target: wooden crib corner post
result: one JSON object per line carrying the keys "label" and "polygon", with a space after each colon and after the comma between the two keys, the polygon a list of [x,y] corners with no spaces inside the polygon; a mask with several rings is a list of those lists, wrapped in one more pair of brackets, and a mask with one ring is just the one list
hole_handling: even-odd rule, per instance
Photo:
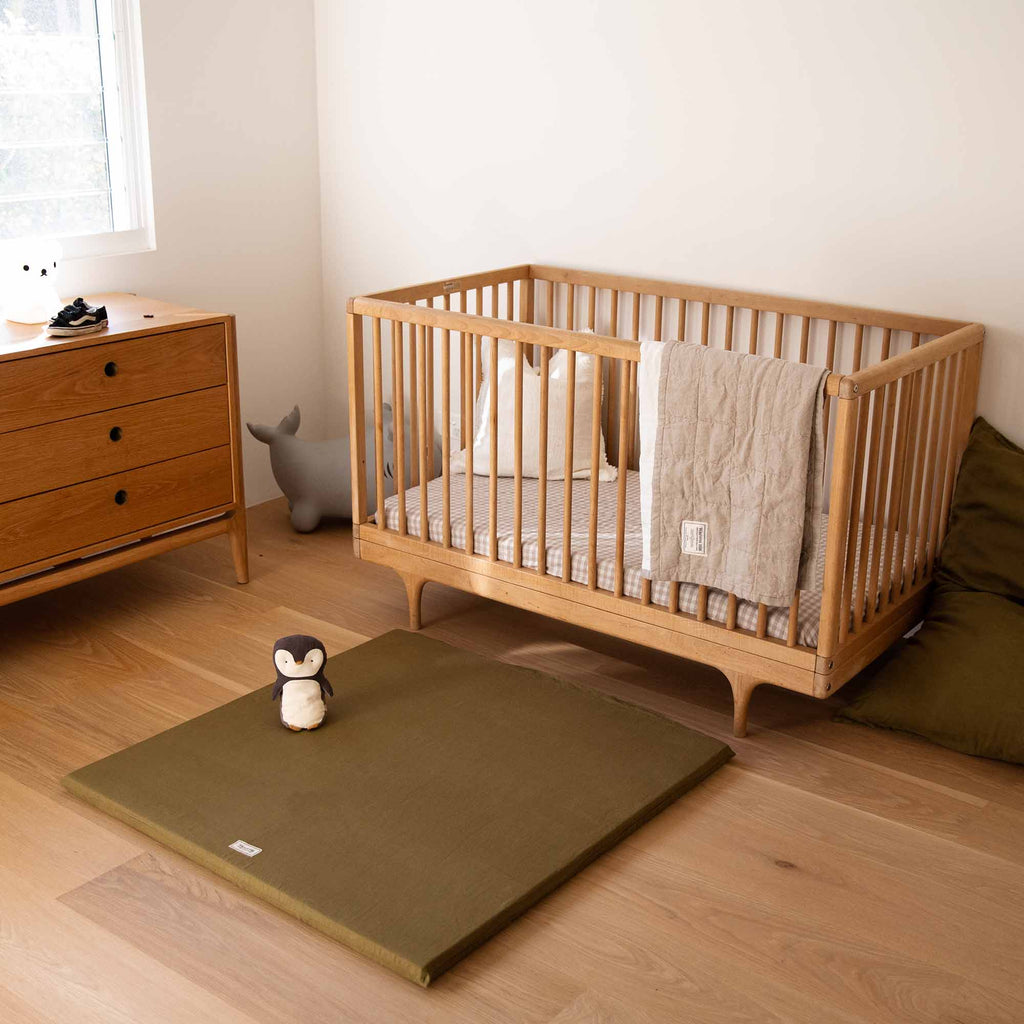
{"label": "wooden crib corner post", "polygon": [[841,609],[845,569],[847,532],[849,524],[857,434],[858,402],[852,398],[839,398],[837,402],[836,431],[834,440],[831,484],[822,595],[822,600],[817,653],[819,657],[831,660],[836,650],[839,633],[840,615],[850,615],[849,608]]}
{"label": "wooden crib corner post", "polygon": [[400,570],[396,570],[401,577],[406,590],[409,610],[409,630],[418,631],[422,626],[421,614],[423,589],[428,579]]}
{"label": "wooden crib corner post", "polygon": [[364,388],[363,316],[349,312],[348,317],[348,391],[353,541],[358,555],[359,525],[367,520],[366,486],[366,457]]}
{"label": "wooden crib corner post", "polygon": [[738,738],[746,737],[748,712],[751,697],[754,690],[763,681],[755,676],[735,670],[723,670],[730,683],[733,695],[734,708],[733,713],[733,735]]}

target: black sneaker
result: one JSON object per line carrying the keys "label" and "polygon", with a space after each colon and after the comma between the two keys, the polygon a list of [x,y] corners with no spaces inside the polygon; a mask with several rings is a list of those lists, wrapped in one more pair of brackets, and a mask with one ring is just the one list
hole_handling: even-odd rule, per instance
{"label": "black sneaker", "polygon": [[109,326],[105,306],[92,307],[80,296],[73,303],[65,306],[50,322],[46,331],[52,336],[72,336],[97,332]]}

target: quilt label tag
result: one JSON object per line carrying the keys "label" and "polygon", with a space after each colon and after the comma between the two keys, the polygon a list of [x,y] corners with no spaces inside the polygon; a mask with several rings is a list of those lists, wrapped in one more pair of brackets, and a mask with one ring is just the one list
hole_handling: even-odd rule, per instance
{"label": "quilt label tag", "polygon": [[681,531],[682,553],[701,556],[706,556],[708,552],[707,546],[708,542],[708,524],[704,522],[690,521],[683,521]]}
{"label": "quilt label tag", "polygon": [[241,840],[237,840],[228,847],[248,857],[254,857],[262,852],[262,848],[252,845]]}

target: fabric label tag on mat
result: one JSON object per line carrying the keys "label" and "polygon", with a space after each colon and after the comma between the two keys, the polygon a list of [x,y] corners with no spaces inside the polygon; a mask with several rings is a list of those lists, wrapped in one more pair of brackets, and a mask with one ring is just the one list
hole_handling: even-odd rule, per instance
{"label": "fabric label tag on mat", "polygon": [[241,840],[237,840],[228,847],[248,857],[253,857],[262,852],[262,848],[252,845]]}
{"label": "fabric label tag on mat", "polygon": [[682,553],[687,554],[707,556],[708,524],[704,522],[690,521],[683,521],[681,535]]}

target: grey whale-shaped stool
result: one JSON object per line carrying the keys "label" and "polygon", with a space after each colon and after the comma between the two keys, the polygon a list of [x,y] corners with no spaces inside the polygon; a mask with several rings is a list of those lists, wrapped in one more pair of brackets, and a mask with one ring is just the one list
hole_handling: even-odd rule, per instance
{"label": "grey whale-shaped stool", "polygon": [[[275,426],[247,423],[250,434],[269,446],[272,472],[278,485],[289,501],[291,524],[296,531],[304,533],[315,530],[323,517],[352,518],[350,443],[347,437],[318,441],[307,441],[296,436],[300,423],[300,409],[296,406]],[[391,406],[385,403],[382,408],[384,429],[384,496],[395,493],[393,416]],[[367,458],[367,514],[374,514],[376,505],[376,468],[374,459]],[[373,450],[373,425],[367,428],[366,448],[369,453]],[[435,467],[441,466],[440,444],[435,436]],[[409,468],[407,462],[405,474],[409,487]]]}

